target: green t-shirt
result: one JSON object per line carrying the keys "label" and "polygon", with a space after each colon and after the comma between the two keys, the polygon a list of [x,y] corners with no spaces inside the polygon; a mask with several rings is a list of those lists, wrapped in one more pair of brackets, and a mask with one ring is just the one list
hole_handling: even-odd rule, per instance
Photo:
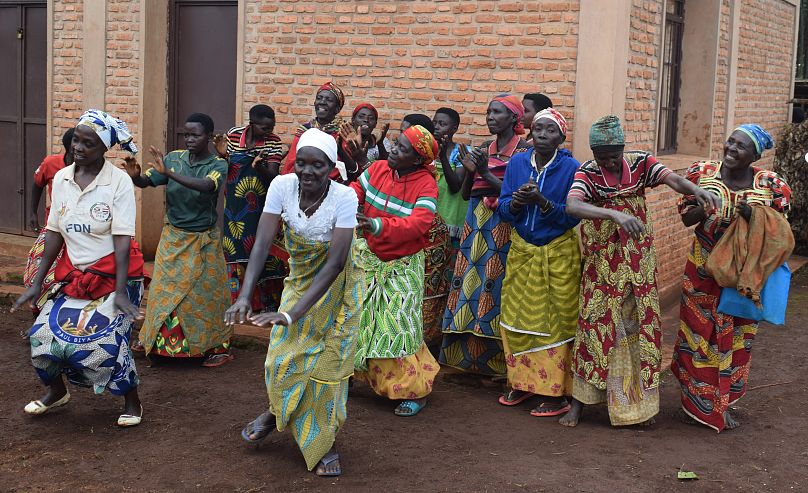
{"label": "green t-shirt", "polygon": [[[438,194],[437,210],[447,224],[452,239],[458,242],[462,233],[468,208],[468,201],[464,200],[460,192],[452,193],[449,189],[444,176],[442,166],[440,162],[436,159],[435,166],[439,176],[437,181],[438,187]],[[449,161],[452,168],[456,169],[463,166],[459,156],[459,146],[462,144],[456,144],[449,157]],[[466,147],[471,150],[469,146]]]}
{"label": "green t-shirt", "polygon": [[216,225],[218,215],[216,210],[219,190],[226,176],[228,166],[226,161],[212,154],[205,160],[191,165],[188,150],[178,150],[170,152],[163,160],[165,167],[178,174],[198,178],[210,178],[214,184],[214,190],[207,192],[196,191],[186,187],[174,180],[170,180],[152,168],[144,174],[154,186],[166,185],[166,213],[168,221],[173,226],[187,231],[198,232],[209,230]]}

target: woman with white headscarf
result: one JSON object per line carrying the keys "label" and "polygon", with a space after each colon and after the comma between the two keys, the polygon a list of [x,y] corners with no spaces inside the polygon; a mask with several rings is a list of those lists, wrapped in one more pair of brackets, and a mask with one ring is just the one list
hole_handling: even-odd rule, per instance
{"label": "woman with white headscarf", "polygon": [[[334,449],[335,436],[346,418],[348,380],[352,373],[361,301],[364,297],[361,273],[355,266],[351,251],[358,202],[356,194],[349,188],[328,178],[337,165],[337,144],[333,137],[317,129],[308,129],[297,142],[293,173],[277,177],[270,186],[245,276],[244,286],[236,302],[226,311],[225,320],[228,324],[241,323],[248,319],[258,326],[271,326],[265,373],[270,408],[245,427],[241,434],[248,443],[259,443],[272,431],[273,425],[280,432],[289,425],[310,470],[317,466],[316,475],[335,476],[340,474],[339,456]],[[282,218],[286,226],[284,232],[290,267],[278,312],[252,314],[250,297]]]}
{"label": "woman with white headscarf", "polygon": [[[124,413],[116,421],[122,427],[140,425],[143,412],[137,391],[139,380],[129,349],[132,320],[143,318],[138,309],[143,292],[143,257],[134,241],[136,214],[134,188],[128,175],[105,158],[105,152],[116,144],[132,154],[137,152],[125,123],[99,110],[89,110],[81,116],[71,142],[74,162],[56,173],[53,181],[52,204],[47,223],[44,249],[40,268],[30,287],[16,300],[12,312],[24,303],[41,306],[41,312],[29,332],[32,364],[48,391],[42,398],[28,403],[23,410],[30,415],[40,415],[69,402],[70,396],[61,375],[65,374],[71,383],[90,387],[98,394],[108,391],[125,399]],[[64,251],[56,263],[54,288],[42,293],[43,279],[64,245]]]}

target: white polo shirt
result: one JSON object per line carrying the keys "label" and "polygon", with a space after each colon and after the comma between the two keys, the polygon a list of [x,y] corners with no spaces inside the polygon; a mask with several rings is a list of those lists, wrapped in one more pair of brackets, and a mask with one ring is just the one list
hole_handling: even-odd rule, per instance
{"label": "white polo shirt", "polygon": [[114,251],[113,235],[122,235],[131,236],[135,235],[136,211],[133,182],[126,172],[116,167],[108,160],[94,180],[82,191],[74,180],[76,165],[72,164],[57,172],[53,180],[52,205],[47,224],[47,229],[61,234],[64,239],[68,254],[74,266],[83,271],[86,268]]}

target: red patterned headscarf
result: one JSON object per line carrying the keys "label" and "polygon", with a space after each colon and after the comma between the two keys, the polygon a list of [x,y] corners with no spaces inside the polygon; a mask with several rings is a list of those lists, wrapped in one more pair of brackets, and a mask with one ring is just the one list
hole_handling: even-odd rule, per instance
{"label": "red patterned headscarf", "polygon": [[319,87],[318,92],[324,91],[328,91],[335,95],[338,101],[339,111],[343,108],[345,101],[344,95],[342,91],[333,81],[329,81]]}
{"label": "red patterned headscarf", "polygon": [[356,116],[358,112],[362,109],[368,109],[373,112],[373,113],[378,120],[378,111],[372,104],[364,102],[362,103],[361,103],[355,107],[352,114],[352,118]]}
{"label": "red patterned headscarf", "polygon": [[533,123],[535,123],[540,119],[545,118],[550,120],[554,122],[558,126],[561,133],[565,136],[567,135],[568,126],[566,120],[562,114],[553,108],[551,107],[540,111],[535,115],[533,119]]}
{"label": "red patterned headscarf", "polygon": [[414,125],[407,128],[401,135],[405,137],[410,143],[418,154],[424,159],[423,164],[428,169],[432,169],[432,162],[436,159],[439,150],[437,142],[431,133],[423,127],[419,125]]}
{"label": "red patterned headscarf", "polygon": [[525,129],[521,121],[525,111],[521,101],[515,96],[508,94],[501,94],[492,100],[504,104],[509,111],[517,116],[516,123],[514,127],[514,130],[517,135],[521,135],[525,133]]}

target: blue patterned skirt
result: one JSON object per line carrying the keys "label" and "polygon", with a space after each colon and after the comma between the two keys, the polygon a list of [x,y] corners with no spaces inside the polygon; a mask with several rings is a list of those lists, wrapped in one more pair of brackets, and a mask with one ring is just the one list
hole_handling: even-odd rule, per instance
{"label": "blue patterned skirt", "polygon": [[[63,373],[71,383],[92,388],[97,395],[108,389],[113,395],[123,395],[137,387],[139,380],[129,349],[129,343],[133,322],[114,308],[114,292],[95,300],[89,300],[74,298],[60,292],[46,302],[29,333],[32,363],[39,377],[45,385],[49,385]],[[127,282],[127,292],[130,300],[135,306],[139,306],[143,295],[143,281],[137,280]]]}

